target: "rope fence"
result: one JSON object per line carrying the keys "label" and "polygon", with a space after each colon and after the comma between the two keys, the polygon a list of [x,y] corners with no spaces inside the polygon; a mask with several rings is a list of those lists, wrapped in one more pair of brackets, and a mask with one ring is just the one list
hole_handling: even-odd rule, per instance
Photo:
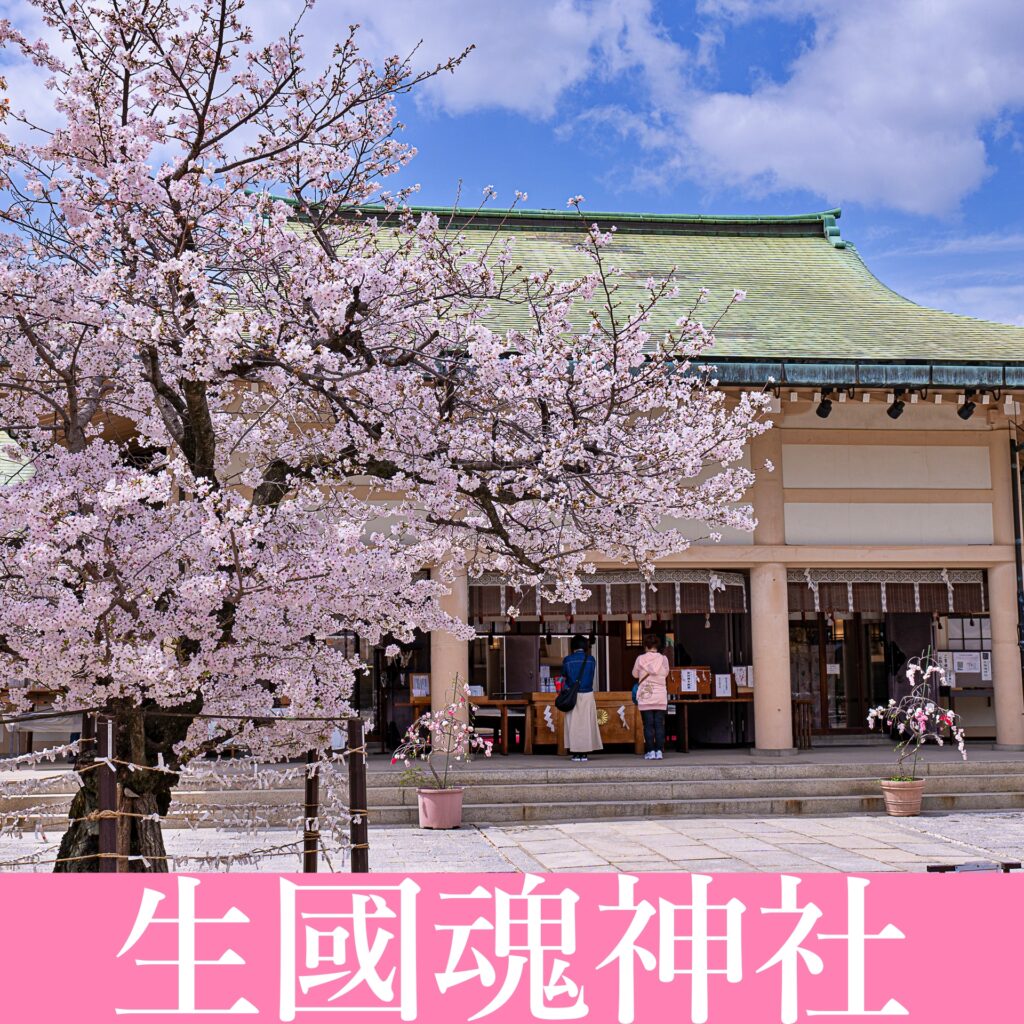
{"label": "rope fence", "polygon": [[[326,833],[336,846],[334,852],[346,858],[352,850],[352,871],[366,871],[369,845],[366,828],[369,811],[365,806],[365,760],[368,750],[360,718],[268,716],[267,721],[325,721],[333,723],[359,723],[349,731],[356,742],[320,755],[312,751],[306,764],[262,764],[252,755],[227,762],[196,760],[183,767],[171,767],[159,753],[156,764],[140,764],[113,756],[102,744],[83,761],[83,745],[97,742],[93,736],[0,761],[0,770],[76,758],[75,768],[32,779],[0,778],[0,838],[24,839],[27,833],[45,843],[47,831],[79,825],[96,825],[100,830],[100,851],[69,858],[47,858],[44,851],[0,862],[0,869],[30,866],[36,868],[88,860],[125,863],[160,860],[178,864],[209,864],[229,870],[233,864],[254,864],[298,849],[306,870],[316,870],[316,855],[322,855],[330,871],[334,868],[322,834]],[[104,849],[103,830],[123,820],[161,822],[193,830],[210,827],[256,833],[279,828],[297,829],[301,836],[283,845],[231,854],[180,854],[157,857],[114,851],[109,841]],[[110,806],[114,799],[82,816],[69,817],[63,798],[74,798],[86,774],[106,766],[113,776],[146,772],[178,776],[175,802],[166,816]],[[301,781],[307,786],[306,813],[282,814],[282,800],[250,799],[241,807],[237,802],[203,801],[203,792],[269,793],[288,790]],[[252,720],[251,716],[201,715],[153,710],[158,715]],[[341,786],[348,784],[349,802],[361,805],[353,810],[346,804]],[[129,800],[139,799],[124,784]],[[30,801],[49,796],[54,800],[44,803]],[[309,804],[310,785],[317,794]]]}

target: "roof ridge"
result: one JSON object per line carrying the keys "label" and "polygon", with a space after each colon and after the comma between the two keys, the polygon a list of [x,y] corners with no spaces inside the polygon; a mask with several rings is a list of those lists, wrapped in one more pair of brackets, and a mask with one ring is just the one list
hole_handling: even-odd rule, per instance
{"label": "roof ridge", "polygon": [[[823,237],[836,248],[845,248],[845,243],[836,222],[841,216],[841,208],[795,214],[778,215],[670,214],[621,211],[604,211],[513,208],[463,207],[427,205],[409,206],[414,214],[433,214],[459,222],[458,226],[484,221],[498,223],[513,230],[522,227],[556,230],[565,228],[578,229],[581,217],[587,222],[613,222],[617,228],[627,231],[648,230],[667,233],[732,234],[756,235],[763,233]],[[358,211],[365,214],[391,216],[396,212],[381,204],[368,204],[350,208],[348,212],[353,215]],[[272,196],[274,200],[296,206],[298,201],[290,197]]]}

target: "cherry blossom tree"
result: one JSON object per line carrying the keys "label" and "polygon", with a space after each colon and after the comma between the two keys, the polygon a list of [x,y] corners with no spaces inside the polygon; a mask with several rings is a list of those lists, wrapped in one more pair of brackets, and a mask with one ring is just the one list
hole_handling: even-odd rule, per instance
{"label": "cherry blossom tree", "polygon": [[[259,43],[242,20],[242,0],[33,1],[50,30],[46,41],[31,41],[4,24],[2,43],[47,70],[49,107],[9,113],[10,138],[0,136],[0,423],[31,470],[0,491],[0,674],[53,691],[57,710],[104,710],[118,721],[118,780],[134,797],[129,849],[163,865],[158,816],[166,814],[181,765],[229,741],[275,759],[326,746],[334,723],[345,719],[359,661],[324,642],[345,629],[373,644],[408,641],[418,629],[473,633],[437,607],[452,572],[502,571],[512,585],[540,584],[558,600],[583,596],[581,577],[598,553],[650,570],[658,558],[688,546],[674,521],[752,529],[751,512],[741,501],[752,475],[739,464],[747,440],[764,428],[762,395],[727,398],[693,362],[713,341],[670,280],[649,280],[643,302],[631,307],[620,300],[612,232],[579,219],[589,272],[574,280],[524,272],[501,229],[474,245],[460,228],[407,207],[408,192],[383,190],[415,153],[398,139],[395,102],[426,79],[454,71],[466,54],[424,71],[398,56],[376,67],[360,55],[352,28],[322,72],[306,69],[299,21],[282,39]],[[95,871],[96,840],[84,820],[98,804],[89,751],[61,851],[67,868]],[[678,328],[665,337],[647,330],[653,308],[678,303]],[[518,330],[495,330],[494,311],[516,310]],[[130,771],[127,764],[168,766],[169,772]]]}

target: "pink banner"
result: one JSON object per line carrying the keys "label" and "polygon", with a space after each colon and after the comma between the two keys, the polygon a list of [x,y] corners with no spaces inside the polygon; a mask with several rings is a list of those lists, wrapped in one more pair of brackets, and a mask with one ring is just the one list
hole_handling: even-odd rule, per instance
{"label": "pink banner", "polygon": [[1005,930],[1024,916],[1024,876],[989,874],[932,875],[610,874],[248,875],[82,876],[0,875],[3,921],[0,943],[3,1020],[19,1024],[253,1020],[376,1022],[496,1022],[583,1020],[604,1024],[665,1021],[780,1022],[908,1018],[930,1023],[1019,1019],[1019,946]]}

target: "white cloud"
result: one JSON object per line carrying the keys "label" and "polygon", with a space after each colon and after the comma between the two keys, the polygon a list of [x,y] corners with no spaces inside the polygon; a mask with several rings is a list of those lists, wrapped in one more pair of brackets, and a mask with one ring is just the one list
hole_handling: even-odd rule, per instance
{"label": "white cloud", "polygon": [[903,245],[879,251],[874,254],[875,259],[896,256],[926,256],[930,257],[946,255],[959,256],[980,256],[1013,252],[1024,252],[1024,233],[1018,232],[972,234],[924,239],[917,244]]}
{"label": "white cloud", "polygon": [[[731,187],[761,193],[807,189],[829,204],[850,201],[882,205],[917,214],[948,214],[992,172],[985,137],[1012,133],[1012,118],[1024,105],[1024,77],[1017,72],[1024,52],[1024,23],[1017,0],[856,0],[702,0],[697,21],[684,28],[683,42],[671,40],[658,21],[658,8],[649,0],[530,0],[490,5],[485,17],[466,18],[466,5],[456,0],[434,0],[427,19],[416,0],[397,0],[372,7],[367,0],[347,0],[339,6],[362,21],[377,45],[406,50],[422,36],[424,57],[439,58],[462,42],[474,41],[479,48],[456,75],[433,82],[424,95],[450,113],[498,107],[540,118],[555,118],[562,130],[611,130],[630,139],[647,157],[636,173],[644,185],[683,176],[709,188]],[[709,68],[730,62],[730,29],[756,19],[798,20],[813,29],[803,50],[775,80],[758,81],[744,92],[718,91],[698,84]],[[635,71],[644,88],[641,110],[629,103],[583,104],[577,99],[582,86],[614,78]],[[772,56],[756,55],[759,65]]]}
{"label": "white cloud", "polygon": [[734,21],[762,16],[812,16],[816,22],[813,42],[795,59],[783,81],[763,85],[748,93],[706,93],[681,117],[689,140],[697,149],[696,159],[682,156],[689,174],[767,189],[807,189],[835,201],[879,203],[918,214],[948,213],[989,175],[985,130],[1024,104],[1024,78],[1018,73],[1024,48],[1024,24],[1018,0],[861,0],[857,3],[828,5],[796,0],[760,6],[745,0],[715,0],[703,9],[718,17]]}
{"label": "white cloud", "polygon": [[[588,131],[627,137],[636,150],[635,167],[621,168],[646,187],[687,178],[708,189],[735,188],[753,193],[807,190],[829,205],[850,201],[881,205],[917,214],[949,214],[993,172],[987,141],[1018,139],[1014,120],[1024,106],[1024,20],[1017,0],[699,0],[697,18],[681,25],[671,0],[521,0],[472,4],[465,0],[321,0],[305,20],[306,42],[314,65],[322,63],[353,21],[362,23],[362,46],[373,59],[418,48],[419,66],[444,60],[472,42],[477,49],[457,72],[429,82],[419,93],[419,102],[454,115],[499,108],[553,123],[559,132]],[[714,89],[710,75],[738,60],[757,67],[775,63],[773,54],[740,54],[736,28],[765,18],[792,22],[806,43],[790,64],[736,92]],[[263,39],[284,29],[299,0],[254,0],[245,11]],[[38,73],[7,67],[14,104],[38,89]],[[16,20],[25,18],[25,0],[0,0],[0,11]],[[672,18],[673,39],[658,17]]]}
{"label": "white cloud", "polygon": [[[320,38],[339,38],[349,23],[360,23],[362,45],[375,56],[394,53],[407,54],[418,46],[416,64],[421,67],[446,60],[472,43],[476,49],[454,75],[434,79],[421,90],[419,98],[453,115],[495,107],[538,118],[555,117],[567,94],[588,80],[614,76],[635,67],[662,68],[671,75],[687,57],[659,28],[653,10],[654,0],[521,0],[470,5],[464,0],[331,0],[315,8],[309,22]],[[271,4],[270,17],[277,18],[277,5]]]}
{"label": "white cloud", "polygon": [[956,285],[946,288],[937,288],[926,284],[919,288],[909,288],[906,292],[908,298],[921,305],[933,308],[947,310],[982,319],[1003,323],[1024,326],[1024,282],[1000,284]]}

